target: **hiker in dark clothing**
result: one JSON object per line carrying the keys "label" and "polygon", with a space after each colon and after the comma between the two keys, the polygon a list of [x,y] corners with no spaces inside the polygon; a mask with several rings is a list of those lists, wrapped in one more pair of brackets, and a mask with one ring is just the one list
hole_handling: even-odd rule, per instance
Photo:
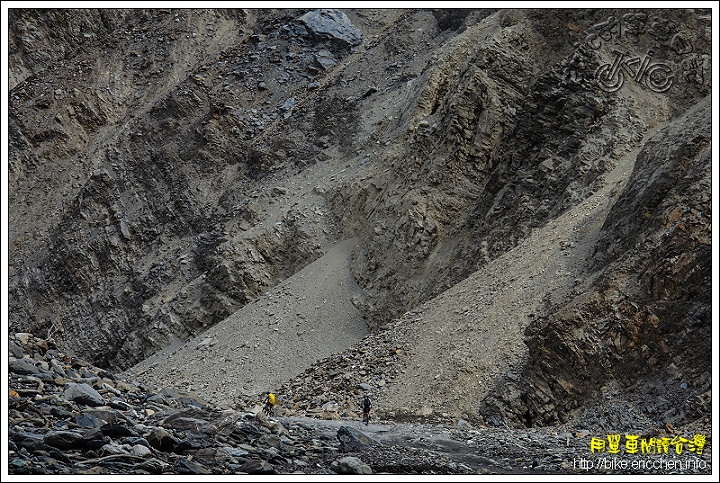
{"label": "hiker in dark clothing", "polygon": [[365,395],[362,400],[361,407],[362,405],[363,413],[363,419],[366,425],[368,425],[369,421],[369,415],[372,404],[370,399],[368,395]]}

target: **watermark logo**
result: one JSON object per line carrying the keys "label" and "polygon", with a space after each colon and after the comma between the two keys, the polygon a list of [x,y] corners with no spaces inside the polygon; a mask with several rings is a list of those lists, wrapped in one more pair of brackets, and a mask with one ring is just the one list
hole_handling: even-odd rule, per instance
{"label": "watermark logo", "polygon": [[703,472],[711,470],[710,463],[702,458],[706,446],[707,438],[705,434],[696,434],[686,437],[680,435],[661,437],[642,437],[637,434],[627,434],[611,433],[601,437],[591,437],[588,448],[590,455],[582,457],[573,457],[572,468],[577,470],[592,471],[628,471],[657,473],[668,472]]}
{"label": "watermark logo", "polygon": [[629,471],[629,470],[654,473],[670,472],[703,471],[711,471],[711,465],[707,462],[695,456],[680,458],[675,456],[669,457],[662,456],[658,457],[635,458],[631,459],[620,457],[616,457],[601,456],[603,457],[591,458],[580,457],[573,458],[572,468],[578,470],[583,470],[587,472],[594,471]]}
{"label": "watermark logo", "polygon": [[[624,452],[627,454],[668,454],[670,449],[674,450],[675,454],[681,455],[684,450],[701,455],[707,438],[704,434],[696,434],[690,439],[677,435],[672,438],[668,437],[658,438],[653,437],[640,439],[639,435],[631,434],[626,434],[624,438]],[[621,434],[608,434],[606,438],[591,438],[589,450],[593,453],[606,451],[611,454],[617,454],[621,452]]]}
{"label": "watermark logo", "polygon": [[630,78],[639,83],[643,82],[651,90],[659,93],[667,91],[673,84],[674,79],[673,70],[667,65],[661,62],[651,63],[651,57],[654,51],[648,51],[644,57],[629,57],[624,53],[618,50],[614,50],[615,58],[611,63],[601,65],[596,72],[595,77],[600,88],[607,92],[615,92],[625,84],[625,71]]}
{"label": "watermark logo", "polygon": [[642,12],[630,12],[617,18],[612,16],[588,29],[585,44],[598,53],[603,60],[593,75],[599,89],[608,92],[618,91],[630,81],[635,82],[643,88],[658,93],[666,92],[680,82],[701,86],[705,84],[706,63],[710,56],[695,52],[692,35],[683,25],[659,16],[651,16]]}

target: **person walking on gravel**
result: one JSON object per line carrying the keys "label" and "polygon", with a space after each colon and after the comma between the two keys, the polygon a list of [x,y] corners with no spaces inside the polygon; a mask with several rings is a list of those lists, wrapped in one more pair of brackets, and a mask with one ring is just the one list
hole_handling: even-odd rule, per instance
{"label": "person walking on gravel", "polygon": [[265,400],[265,406],[262,410],[269,416],[273,416],[274,414],[274,407],[276,400],[275,395],[272,393],[268,393],[268,394]]}
{"label": "person walking on gravel", "polygon": [[372,405],[369,395],[365,395],[362,400],[361,407],[362,405],[363,415],[363,419],[366,425],[370,424],[369,423],[369,415]]}

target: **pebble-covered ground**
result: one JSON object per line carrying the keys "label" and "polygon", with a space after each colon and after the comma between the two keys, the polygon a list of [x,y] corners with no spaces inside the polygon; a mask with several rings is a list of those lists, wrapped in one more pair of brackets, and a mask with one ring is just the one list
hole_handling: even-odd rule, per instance
{"label": "pebble-covered ground", "polygon": [[[264,417],[257,404],[245,409],[218,407],[189,394],[166,389],[141,387],[57,350],[52,340],[38,339],[29,334],[13,334],[9,341],[8,473],[14,475],[96,475],[115,474],[162,475],[293,474],[649,474],[711,474],[712,445],[709,420],[681,428],[656,428],[636,435],[646,441],[645,452],[630,455],[626,437],[640,421],[623,420],[617,430],[622,432],[617,453],[613,453],[613,433],[589,429],[603,427],[599,420],[615,414],[628,414],[617,406],[623,401],[608,399],[597,412],[587,412],[572,423],[561,427],[517,429],[475,426],[461,419],[442,422],[401,421],[383,418],[364,425],[353,411],[335,412],[290,411],[279,406],[277,416]],[[667,441],[668,453],[648,453],[651,440],[656,448]],[[603,450],[591,448],[604,440]]]}

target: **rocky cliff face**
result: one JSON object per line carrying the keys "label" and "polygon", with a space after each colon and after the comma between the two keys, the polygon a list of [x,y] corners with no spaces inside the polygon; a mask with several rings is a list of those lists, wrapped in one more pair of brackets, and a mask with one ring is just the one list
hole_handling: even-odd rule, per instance
{"label": "rocky cliff face", "polygon": [[[711,299],[710,188],[711,162],[710,101],[706,99],[660,131],[639,151],[630,181],[606,220],[596,247],[590,272],[595,278],[588,291],[569,293],[565,302],[547,307],[544,316],[534,321],[527,331],[530,354],[520,383],[504,380],[502,408],[511,408],[511,419],[530,425],[555,423],[566,418],[579,402],[598,396],[606,381],[617,380],[630,387],[638,400],[646,401],[647,410],[672,422],[707,413],[710,407],[710,351],[701,349],[699,340],[711,340]],[[486,415],[497,407],[489,403]]]}
{"label": "rocky cliff face", "polygon": [[[127,369],[163,348],[202,334],[327,252],[339,240],[358,238],[350,267],[363,295],[352,300],[372,331],[413,326],[410,312],[465,281],[601,191],[608,203],[587,254],[567,274],[573,285],[541,286],[521,300],[543,305],[518,324],[518,373],[508,380],[498,373],[478,384],[483,420],[528,425],[551,424],[587,402],[605,382],[622,380],[648,396],[669,384],[686,385],[676,402],[678,418],[708,415],[710,366],[710,68],[710,11],[700,10],[511,10],[436,9],[316,11],[300,10],[10,10],[9,201],[9,330],[53,338],[59,347],[109,369]],[[465,325],[477,331],[485,327],[481,308],[444,307],[451,341]],[[611,191],[607,179],[629,162],[628,178]],[[456,358],[476,382],[487,368]],[[456,414],[476,417],[476,401]],[[420,384],[398,374],[397,385]],[[669,408],[650,405],[648,411],[665,414]],[[460,377],[446,371],[449,385]]]}

